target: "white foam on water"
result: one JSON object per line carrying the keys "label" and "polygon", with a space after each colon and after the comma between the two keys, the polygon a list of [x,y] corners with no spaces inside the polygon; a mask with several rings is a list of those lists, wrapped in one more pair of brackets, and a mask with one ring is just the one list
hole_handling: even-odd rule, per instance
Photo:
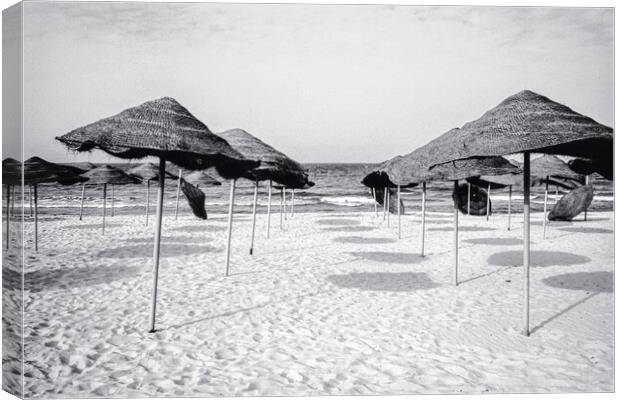
{"label": "white foam on water", "polygon": [[614,197],[612,196],[594,196],[593,199],[593,201],[609,202],[613,202],[614,201]]}
{"label": "white foam on water", "polygon": [[[509,196],[507,195],[493,195],[492,193],[491,198],[491,200],[494,201],[504,201],[508,202],[509,200]],[[515,195],[513,194],[511,199],[513,200],[511,201],[521,201],[523,200],[523,196],[519,195]]]}
{"label": "white foam on water", "polygon": [[362,205],[371,205],[375,202],[371,197],[353,196],[334,196],[332,197],[322,197],[319,201],[322,203],[326,203],[354,207]]}

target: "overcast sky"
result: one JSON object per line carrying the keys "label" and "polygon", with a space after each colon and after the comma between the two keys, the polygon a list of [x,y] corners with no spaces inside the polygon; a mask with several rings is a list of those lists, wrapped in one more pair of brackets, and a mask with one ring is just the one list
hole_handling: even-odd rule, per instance
{"label": "overcast sky", "polygon": [[300,162],[377,162],[411,151],[450,129],[475,119],[510,95],[527,88],[613,127],[613,13],[612,9],[488,8],[453,7],[122,3],[29,3],[24,4],[24,128],[27,144],[25,156],[39,155],[52,161],[117,161],[98,150],[90,155],[72,155],[53,137],[143,102],[165,96],[174,97],[214,132],[241,127]]}

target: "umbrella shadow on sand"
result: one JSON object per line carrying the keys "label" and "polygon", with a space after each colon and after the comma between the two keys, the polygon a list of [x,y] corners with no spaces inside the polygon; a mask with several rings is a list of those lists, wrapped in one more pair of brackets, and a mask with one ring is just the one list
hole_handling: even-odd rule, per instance
{"label": "umbrella shadow on sand", "polygon": [[[251,220],[251,213],[250,215],[237,213],[238,214],[234,215],[234,220],[237,221],[246,221]],[[208,218],[209,221],[224,222],[226,222],[228,218],[227,216],[220,216],[216,217],[210,216]],[[257,215],[261,215],[259,214],[257,213]]]}
{"label": "umbrella shadow on sand", "polygon": [[186,232],[206,232],[225,231],[227,228],[223,226],[218,226],[198,225],[189,225],[185,226],[182,226],[171,229],[171,230],[175,231]]}
{"label": "umbrella shadow on sand", "polygon": [[[198,237],[176,236],[162,236],[161,239],[162,243],[203,243],[207,241],[212,241],[212,238],[204,237]],[[128,243],[144,243],[153,244],[154,240],[153,237],[135,237],[123,239],[123,242]]]}
{"label": "umbrella shadow on sand", "polygon": [[[531,251],[530,254],[531,261],[530,262],[532,267],[545,267],[557,265],[560,266],[564,266],[584,264],[592,260],[588,257],[572,253],[559,251]],[[505,251],[493,254],[488,258],[488,262],[490,265],[511,267],[509,266],[521,266],[523,262],[523,251]]]}
{"label": "umbrella shadow on sand", "polygon": [[[150,258],[153,254],[153,244],[147,244],[121,246],[119,247],[106,249],[101,251],[97,254],[97,257],[110,258],[117,258],[121,259],[128,258]],[[221,249],[211,246],[205,246],[182,244],[162,243],[161,248],[160,257],[176,257],[213,252],[220,252]]]}
{"label": "umbrella shadow on sand", "polygon": [[[425,218],[425,223],[428,224],[445,225],[454,223],[453,222],[453,221],[449,219],[431,219]],[[417,219],[412,221],[417,224],[421,223],[421,219]]]}
{"label": "umbrella shadow on sand", "polygon": [[574,226],[572,227],[562,228],[558,229],[558,230],[566,232],[575,233],[586,233],[591,234],[589,233],[598,234],[612,234],[613,230],[603,228],[587,227],[579,226],[581,227]]}
{"label": "umbrella shadow on sand", "polygon": [[[459,226],[459,228],[458,228],[460,232],[478,232],[491,231],[495,230],[495,229],[488,227],[466,226]],[[455,229],[452,227],[443,227],[441,228],[429,228],[426,230],[431,231],[452,231]]]}
{"label": "umbrella shadow on sand", "polygon": [[[50,270],[40,270],[24,273],[24,290],[36,292],[59,289],[65,289],[90,286],[109,283],[113,281],[125,279],[137,275],[141,269],[137,267],[130,267],[123,265],[118,265],[104,266],[99,265],[79,268],[65,268]],[[8,289],[21,288],[21,273],[9,268],[3,268],[3,288]]]}
{"label": "umbrella shadow on sand", "polygon": [[360,225],[361,223],[360,221],[352,219],[338,218],[335,218],[331,219],[321,219],[316,221],[317,224],[322,225],[334,225],[345,226]]}
{"label": "umbrella shadow on sand", "polygon": [[334,241],[339,243],[352,244],[384,244],[397,242],[393,239],[389,238],[377,238],[357,236],[341,236],[331,239]]}
{"label": "umbrella shadow on sand", "polygon": [[[48,222],[63,221],[67,219],[63,217],[52,217],[38,216],[38,219],[39,223],[46,223]],[[34,217],[30,217],[26,214],[24,217],[24,221],[25,223],[34,222]]]}
{"label": "umbrella shadow on sand", "polygon": [[[101,230],[102,228],[102,223],[97,223],[95,224],[85,224],[67,225],[62,227],[62,229],[97,229]],[[117,223],[106,223],[105,228],[106,226],[106,229],[117,227],[122,225],[118,223]]]}
{"label": "umbrella shadow on sand", "polygon": [[610,218],[602,217],[588,217],[587,220],[580,219],[580,216],[576,216],[571,222],[576,223],[587,223],[597,221],[606,221],[610,220]]}
{"label": "umbrella shadow on sand", "polygon": [[425,273],[415,273],[411,272],[397,273],[371,272],[365,272],[361,273],[352,273],[345,275],[330,275],[327,278],[331,283],[342,288],[376,291],[408,292],[435,288],[440,286],[431,280],[429,276]]}
{"label": "umbrella shadow on sand", "polygon": [[406,264],[412,264],[419,263],[425,259],[418,253],[389,252],[375,251],[362,251],[360,252],[348,252],[354,257],[371,261],[375,261],[387,263]]}
{"label": "umbrella shadow on sand", "polygon": [[595,272],[581,272],[561,274],[545,278],[541,281],[546,285],[551,287],[570,290],[585,291],[587,295],[580,300],[570,305],[543,321],[531,330],[534,332],[543,327],[550,322],[567,313],[600,293],[614,293],[613,280],[613,273],[610,271],[597,271]]}
{"label": "umbrella shadow on sand", "polygon": [[[547,221],[546,226],[549,227],[564,227],[573,225],[574,224],[570,221],[563,221],[560,220],[556,221]],[[529,224],[532,226],[541,226],[543,225],[542,221],[533,221]]]}
{"label": "umbrella shadow on sand", "polygon": [[502,238],[496,237],[498,238],[477,238],[467,239],[463,241],[465,242],[478,245],[482,244],[489,245],[499,245],[503,246],[518,245],[522,245],[522,240],[515,238]]}
{"label": "umbrella shadow on sand", "polygon": [[375,230],[377,228],[366,226],[335,226],[333,227],[329,227],[321,228],[322,231],[339,232],[362,232]]}

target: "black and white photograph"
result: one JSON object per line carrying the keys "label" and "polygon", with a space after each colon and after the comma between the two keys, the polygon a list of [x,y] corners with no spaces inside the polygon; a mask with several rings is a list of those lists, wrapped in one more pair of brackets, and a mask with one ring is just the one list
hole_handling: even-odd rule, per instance
{"label": "black and white photograph", "polygon": [[22,399],[311,396],[545,393],[614,393],[614,115],[614,7],[463,5],[97,1],[23,1],[3,4],[2,27],[2,390]]}

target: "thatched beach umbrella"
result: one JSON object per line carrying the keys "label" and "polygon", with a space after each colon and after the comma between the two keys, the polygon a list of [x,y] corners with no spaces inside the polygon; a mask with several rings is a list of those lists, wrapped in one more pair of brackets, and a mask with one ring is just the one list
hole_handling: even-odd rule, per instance
{"label": "thatched beach umbrella", "polygon": [[[285,188],[298,189],[309,187],[314,185],[308,178],[307,174],[301,165],[281,152],[242,129],[233,129],[218,134],[223,138],[236,150],[245,156],[260,161],[260,165],[250,171],[246,178],[254,181],[253,217],[250,247],[249,253],[253,255],[256,217],[256,210],[259,182],[265,180],[269,180],[268,193],[267,226],[267,236],[269,238],[271,206],[271,192],[273,182],[281,184],[281,205],[280,216],[282,221],[282,206],[285,201]],[[229,222],[233,222],[230,215]]]}
{"label": "thatched beach umbrella", "polygon": [[[102,233],[105,234],[106,203],[107,197],[107,186],[121,185],[134,184],[141,182],[137,177],[131,176],[120,169],[109,165],[104,165],[90,170],[81,175],[89,180],[83,184],[82,197],[82,203],[83,205],[84,193],[84,187],[87,185],[103,185],[103,203],[102,226]],[[80,210],[80,218],[82,214],[82,210]]]}
{"label": "thatched beach umbrella", "polygon": [[474,157],[497,156],[523,152],[524,158],[523,170],[524,204],[523,258],[524,272],[524,292],[523,333],[529,336],[530,246],[530,212],[529,208],[530,186],[530,152],[558,154],[598,160],[600,164],[609,165],[613,164],[613,129],[595,121],[545,97],[530,91],[524,91],[508,98],[476,120],[466,124],[456,132],[452,146],[448,147],[432,161],[435,169],[443,164]]}
{"label": "thatched beach umbrella", "polygon": [[181,190],[181,186],[182,176],[183,172],[182,169],[179,169],[177,181],[176,199],[175,204],[175,220],[178,218],[179,200]]}
{"label": "thatched beach umbrella", "polygon": [[34,204],[34,220],[35,242],[35,251],[38,251],[38,183],[59,183],[62,185],[71,185],[75,183],[82,182],[87,179],[79,175],[85,171],[76,167],[63,165],[50,162],[36,156],[28,159],[24,162],[24,185],[29,185],[32,189]]}
{"label": "thatched beach umbrella", "polygon": [[97,165],[90,162],[75,162],[73,163],[62,163],[59,165],[63,165],[69,167],[77,168],[83,170],[84,172],[97,167]]}
{"label": "thatched beach umbrella", "polygon": [[[202,171],[194,171],[190,173],[183,178],[180,178],[179,183],[181,179],[182,179],[189,183],[193,184],[197,188],[201,188],[217,186],[221,186],[221,182],[207,173],[208,172]],[[177,210],[178,208],[178,196],[179,194],[177,190]],[[180,170],[180,174],[182,173]],[[175,213],[176,216],[176,210]]]}
{"label": "thatched beach umbrella", "polygon": [[530,164],[531,174],[532,178],[546,178],[548,177],[573,180],[582,183],[584,179],[584,175],[576,172],[571,169],[568,164],[555,155],[547,154],[543,154],[536,158],[532,158]]}
{"label": "thatched beach umbrella", "polygon": [[[34,233],[35,251],[38,251],[38,185],[45,183],[59,183],[63,185],[69,185],[87,180],[88,179],[80,176],[83,170],[77,168],[49,162],[39,157],[32,157],[23,162],[23,177],[22,174],[22,166],[19,161],[12,159],[3,160],[3,181],[8,187],[13,186],[27,185],[32,186],[33,190],[34,204]],[[7,197],[7,249],[8,247],[9,231],[8,196]]]}
{"label": "thatched beach umbrella", "polygon": [[[128,174],[138,179],[142,182],[146,184],[145,214],[145,225],[148,226],[150,189],[150,181],[159,181],[159,167],[153,163],[143,163],[127,171]],[[177,176],[165,170],[165,179],[177,179]]]}
{"label": "thatched beach umbrella", "polygon": [[[487,188],[488,193],[487,194],[488,198],[490,198],[491,189],[498,189],[508,187],[509,191],[508,200],[508,209],[507,213],[508,215],[507,230],[511,230],[511,216],[512,190],[513,186],[518,185],[522,178],[517,174],[507,174],[503,175],[485,175],[477,177],[472,177],[467,179],[468,183],[484,188]],[[487,216],[489,213],[489,207],[487,207]]]}
{"label": "thatched beach umbrella", "polygon": [[[37,181],[57,182],[63,185],[70,185],[79,182],[84,181],[84,179],[78,176],[86,171],[85,170],[75,167],[50,162],[35,156],[24,161],[24,184],[29,184],[26,182],[33,182],[34,185]],[[56,180],[50,180],[49,176],[54,176]]]}
{"label": "thatched beach umbrella", "polygon": [[[390,181],[389,177],[384,173],[381,172],[384,165],[389,162],[393,162],[403,156],[396,156],[395,158],[382,163],[372,172],[368,174],[362,179],[361,183],[371,189],[370,190],[374,205],[375,217],[377,217],[377,204],[384,206],[382,211],[384,222],[387,218],[387,225],[389,228],[389,216],[393,209],[398,215],[398,237],[401,237],[400,217],[403,207],[400,197],[400,191],[397,191],[397,199],[393,208],[392,206],[391,195],[393,189],[397,189],[397,185]],[[414,187],[418,185],[416,184],[401,186],[401,189],[407,187]]]}
{"label": "thatched beach umbrella", "polygon": [[[568,160],[568,164],[572,171],[585,175],[585,184],[589,185],[589,176],[595,173],[597,173],[605,179],[609,180],[613,180],[613,159],[598,159],[578,158]],[[587,206],[584,210],[584,220],[587,220]]]}
{"label": "thatched beach umbrella", "polygon": [[548,213],[548,221],[570,221],[582,211],[586,210],[588,205],[592,202],[594,195],[594,190],[592,186],[588,184],[582,185],[570,191],[565,195],[554,205],[553,209]]}
{"label": "thatched beach umbrella", "polygon": [[229,146],[225,140],[213,134],[206,126],[175,100],[167,96],[126,110],[116,115],[77,129],[57,138],[71,149],[78,151],[88,151],[94,148],[98,148],[112,155],[127,159],[137,159],[151,156],[160,157],[158,198],[153,259],[153,282],[149,328],[150,333],[154,331],[159,263],[165,177],[165,164],[167,160],[181,167],[193,170],[216,166],[221,175],[234,178],[242,174],[248,169],[257,166],[258,162],[248,160]]}
{"label": "thatched beach umbrella", "polygon": [[[402,185],[423,184],[423,200],[425,196],[425,182],[441,180],[446,181],[454,181],[454,284],[458,286],[458,202],[457,198],[458,186],[458,181],[474,176],[485,175],[501,175],[509,173],[518,173],[520,169],[501,157],[489,157],[464,160],[442,165],[430,170],[431,165],[437,154],[442,152],[451,141],[455,130],[451,130],[425,145],[406,155],[396,157],[382,164],[378,173],[384,173],[392,183],[396,184],[399,192]],[[423,203],[422,228],[422,247],[424,244],[425,206]],[[424,247],[420,253],[424,256]]]}
{"label": "thatched beach umbrella", "polygon": [[188,182],[200,188],[200,187],[221,186],[221,182],[204,171],[193,171],[185,176],[183,179]]}
{"label": "thatched beach umbrella", "polygon": [[[90,162],[76,162],[74,163],[66,163],[60,164],[69,167],[79,168],[80,169],[84,171],[82,173],[95,168],[98,166]],[[82,185],[81,198],[80,209],[79,220],[82,220],[83,211],[83,207],[85,191],[85,187],[86,186]]]}
{"label": "thatched beach umbrella", "polygon": [[568,165],[573,171],[586,176],[596,173],[600,174],[604,178],[608,180],[613,180],[613,160],[605,160],[597,159],[595,160],[583,158],[575,158],[568,161]]}
{"label": "thatched beach umbrella", "polygon": [[550,177],[552,178],[566,180],[571,180],[583,183],[584,181],[584,176],[575,172],[563,161],[555,155],[548,154],[544,154],[541,156],[531,160],[530,167],[530,172],[532,177],[544,182],[545,186],[543,213],[543,239],[546,238],[547,213],[548,191]]}
{"label": "thatched beach umbrella", "polygon": [[7,194],[6,195],[6,249],[9,249],[10,231],[10,218],[11,214],[10,210],[11,200],[11,190],[12,186],[17,185],[21,186],[22,169],[22,165],[20,161],[9,157],[4,159],[2,163],[2,175],[3,183],[6,187]]}

